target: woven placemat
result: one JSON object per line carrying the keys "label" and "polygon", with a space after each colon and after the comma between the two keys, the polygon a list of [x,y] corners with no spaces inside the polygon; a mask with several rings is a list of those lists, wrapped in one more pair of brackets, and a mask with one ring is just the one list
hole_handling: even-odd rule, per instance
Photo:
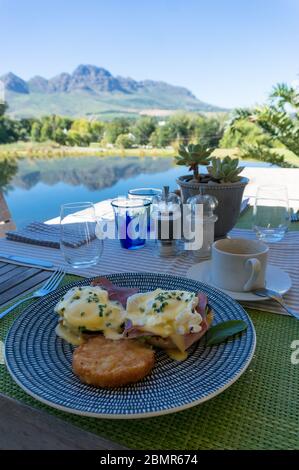
{"label": "woven placemat", "polygon": [[[44,410],[84,429],[135,449],[176,449],[180,450],[215,449],[299,449],[298,425],[299,421],[299,365],[291,365],[291,344],[293,340],[299,340],[299,322],[291,317],[250,310],[249,312],[255,326],[257,335],[257,346],[254,358],[248,369],[237,382],[220,395],[201,405],[179,413],[154,418],[133,420],[107,420],[81,417],[58,411],[36,401],[20,389],[10,377],[4,365],[0,365],[0,392],[30,405]],[[17,309],[0,321],[0,340],[4,341],[7,331],[22,309]],[[70,282],[75,278],[68,275],[63,282]]]}

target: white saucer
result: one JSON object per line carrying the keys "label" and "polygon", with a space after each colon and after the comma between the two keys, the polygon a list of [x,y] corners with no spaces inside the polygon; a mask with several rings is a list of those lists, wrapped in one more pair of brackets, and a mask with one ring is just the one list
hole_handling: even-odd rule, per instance
{"label": "white saucer", "polygon": [[[222,289],[212,283],[211,278],[211,260],[207,260],[192,266],[187,272],[186,277],[195,280],[204,282],[212,286],[217,288],[230,296],[236,300],[243,301],[261,301],[262,298],[250,292],[236,292]],[[284,271],[277,267],[272,265],[268,265],[266,271],[266,287],[283,295],[291,288],[292,282],[290,276]],[[264,297],[266,300],[268,297]]]}

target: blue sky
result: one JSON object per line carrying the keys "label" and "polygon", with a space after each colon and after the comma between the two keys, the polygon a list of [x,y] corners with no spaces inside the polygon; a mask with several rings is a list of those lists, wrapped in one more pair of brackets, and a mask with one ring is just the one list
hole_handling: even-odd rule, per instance
{"label": "blue sky", "polygon": [[150,78],[188,87],[202,100],[227,107],[251,105],[262,101],[276,82],[291,82],[299,78],[299,0],[0,0],[0,76],[10,70],[26,79],[38,74],[49,78],[63,71],[70,72],[80,63],[89,63],[104,67],[116,75],[130,76],[138,80]]}

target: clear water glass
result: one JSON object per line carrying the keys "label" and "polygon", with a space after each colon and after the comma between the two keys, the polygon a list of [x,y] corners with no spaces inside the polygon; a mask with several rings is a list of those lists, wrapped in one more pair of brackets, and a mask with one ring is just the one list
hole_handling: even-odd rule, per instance
{"label": "clear water glass", "polygon": [[124,197],[120,197],[111,201],[111,204],[114,210],[117,235],[120,241],[121,247],[130,250],[135,250],[143,247],[146,243],[148,219],[148,211],[152,202],[147,199],[139,199],[135,198],[131,199]]}
{"label": "clear water glass", "polygon": [[152,201],[154,197],[160,196],[162,194],[162,190],[161,189],[153,188],[136,188],[134,189],[130,189],[128,192],[128,197],[131,199],[135,198],[142,199],[148,199]]}
{"label": "clear water glass", "polygon": [[253,229],[255,230],[257,238],[269,243],[281,241],[284,237],[288,229],[289,221],[289,206],[287,189],[285,186],[271,185],[263,185],[258,187],[256,197],[253,213]]}
{"label": "clear water glass", "polygon": [[97,238],[97,220],[95,212],[95,208],[93,204],[89,202],[79,202],[75,203],[65,204],[61,206],[60,223],[61,230],[60,235],[60,247],[66,261],[74,268],[83,268],[92,266],[98,264],[100,258],[103,250],[103,240]]}

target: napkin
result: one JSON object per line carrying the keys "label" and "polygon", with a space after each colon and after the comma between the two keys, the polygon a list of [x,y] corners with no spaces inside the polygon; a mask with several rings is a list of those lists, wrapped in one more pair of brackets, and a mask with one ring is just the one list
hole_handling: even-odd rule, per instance
{"label": "napkin", "polygon": [[[53,248],[60,248],[60,240],[61,228],[59,224],[48,224],[41,222],[32,222],[24,228],[16,231],[10,231],[6,233],[6,238],[14,241],[45,246]],[[94,231],[94,227],[91,231],[85,230],[79,233],[76,224],[68,224],[67,229],[67,241],[63,241],[65,245],[75,248],[87,243],[86,234],[88,232],[89,241],[95,238]]]}

